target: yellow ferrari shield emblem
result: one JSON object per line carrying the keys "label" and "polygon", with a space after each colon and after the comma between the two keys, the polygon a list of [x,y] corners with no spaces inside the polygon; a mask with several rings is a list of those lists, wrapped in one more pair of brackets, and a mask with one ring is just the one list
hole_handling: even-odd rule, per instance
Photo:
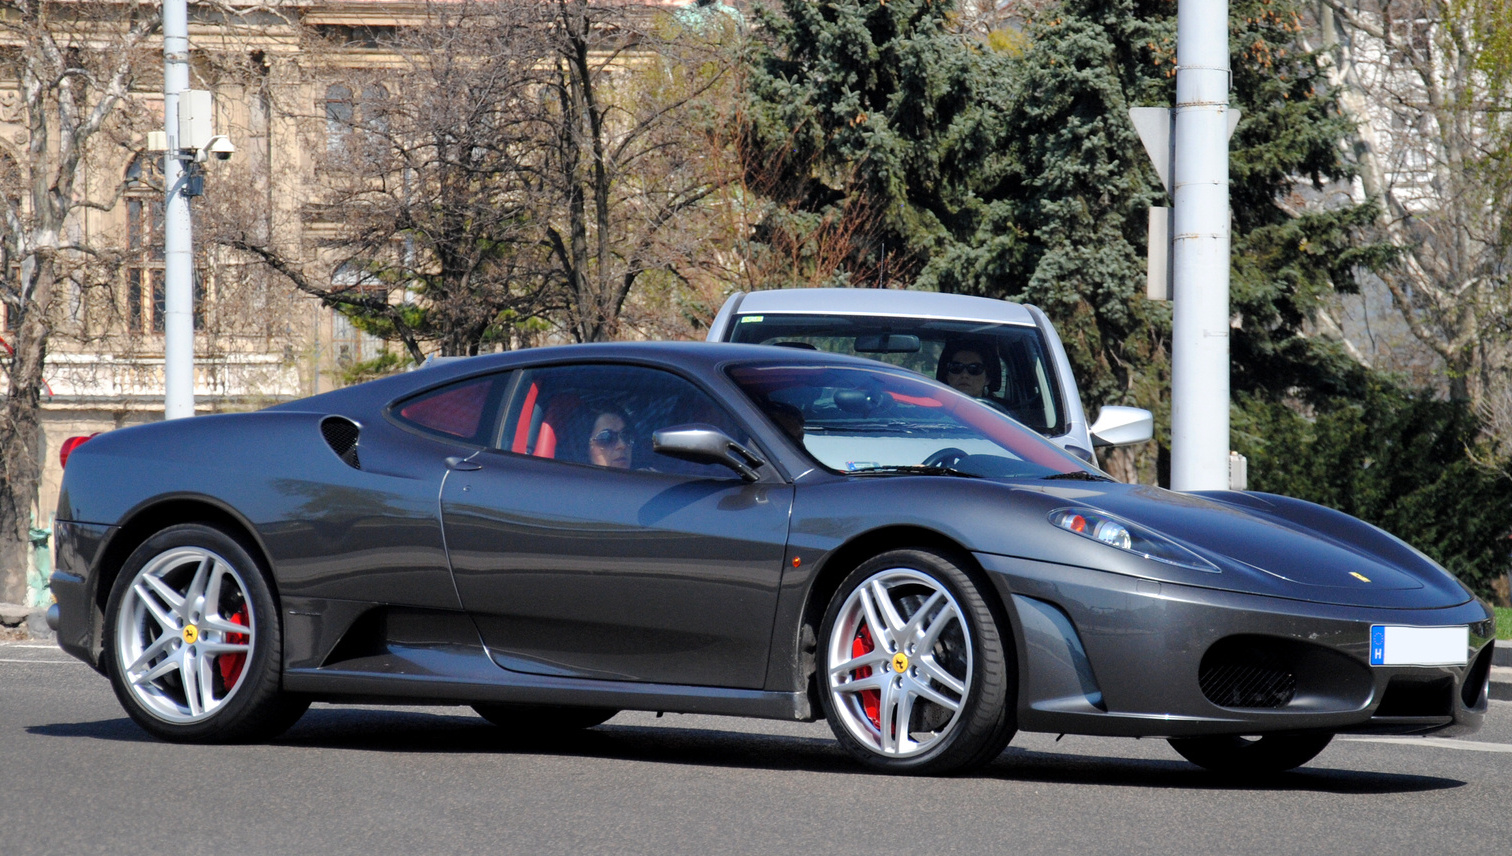
{"label": "yellow ferrari shield emblem", "polygon": [[184,627],[182,633],[182,637],[185,643],[193,645],[197,640],[198,636],[198,631],[195,625],[190,624]]}
{"label": "yellow ferrari shield emblem", "polygon": [[1357,572],[1350,572],[1350,576],[1354,577],[1363,582],[1370,583],[1371,581],[1369,578]]}
{"label": "yellow ferrari shield emblem", "polygon": [[902,673],[906,671],[909,665],[908,657],[902,652],[897,652],[892,659],[892,667],[898,673]]}

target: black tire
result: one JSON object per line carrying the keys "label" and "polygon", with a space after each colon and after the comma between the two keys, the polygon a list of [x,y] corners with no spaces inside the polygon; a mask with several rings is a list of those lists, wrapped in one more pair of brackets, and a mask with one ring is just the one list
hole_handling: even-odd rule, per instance
{"label": "black tire", "polygon": [[1170,745],[1187,760],[1210,771],[1227,775],[1265,775],[1285,772],[1308,763],[1326,748],[1334,737],[1333,733],[1299,733],[1295,734],[1274,734],[1251,737],[1232,735],[1169,739]]}
{"label": "black tire", "polygon": [[[163,529],[143,542],[125,562],[108,598],[103,635],[103,664],[121,705],[136,723],[157,738],[174,742],[207,743],[251,742],[270,738],[290,728],[308,708],[309,701],[281,693],[281,617],[265,570],[240,541],[217,528],[201,524],[180,524]],[[246,626],[246,634],[219,629]]]}
{"label": "black tire", "polygon": [[[1016,665],[996,611],[963,560],[930,550],[905,549],[886,552],[862,564],[846,577],[832,598],[821,623],[816,663],[821,706],[842,748],[865,765],[885,772],[933,775],[975,768],[999,756],[1015,732]],[[891,617],[876,598],[879,591],[892,603]],[[879,634],[872,626],[872,615],[888,629]],[[900,729],[895,719],[906,712],[908,719]],[[856,690],[857,684],[879,688]],[[874,665],[855,666],[875,659]]]}
{"label": "black tire", "polygon": [[558,736],[573,733],[602,724],[618,713],[616,709],[607,708],[517,704],[477,703],[471,706],[481,716],[514,736]]}

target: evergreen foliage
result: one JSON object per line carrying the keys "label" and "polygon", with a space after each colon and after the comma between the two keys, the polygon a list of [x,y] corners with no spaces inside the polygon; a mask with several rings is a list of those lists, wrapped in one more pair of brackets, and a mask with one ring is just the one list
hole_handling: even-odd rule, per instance
{"label": "evergreen foliage", "polygon": [[1481,596],[1492,597],[1492,579],[1506,573],[1512,506],[1508,472],[1476,462],[1476,458],[1495,459],[1494,451],[1480,447],[1480,421],[1462,400],[1443,401],[1371,378],[1354,398],[1332,398],[1308,418],[1283,402],[1245,395],[1235,413],[1234,444],[1249,460],[1252,489],[1305,498],[1338,509],[1379,526],[1423,550]]}
{"label": "evergreen foliage", "polygon": [[[1107,403],[1136,404],[1156,411],[1160,443],[1168,445],[1170,305],[1144,299],[1147,210],[1168,200],[1127,115],[1131,106],[1169,106],[1174,102],[1176,0],[1067,0],[1041,8],[1018,38],[980,41],[954,32],[951,0],[782,0],[784,15],[763,17],[771,39],[753,57],[745,128],[748,169],[772,204],[756,242],[849,217],[863,221],[831,283],[900,284],[1038,304],[1058,325],[1090,412]],[[1466,406],[1404,392],[1347,357],[1339,343],[1314,333],[1311,322],[1331,294],[1356,290],[1356,271],[1384,269],[1395,250],[1362,237],[1376,212],[1329,186],[1353,177],[1338,145],[1352,130],[1325,86],[1316,57],[1303,48],[1298,0],[1230,0],[1231,104],[1244,115],[1231,144],[1234,444],[1250,458],[1251,487],[1318,501],[1376,523],[1424,549],[1483,594],[1505,566],[1512,501],[1504,472],[1475,463],[1478,419]],[[893,280],[879,274],[884,258],[896,258]]]}

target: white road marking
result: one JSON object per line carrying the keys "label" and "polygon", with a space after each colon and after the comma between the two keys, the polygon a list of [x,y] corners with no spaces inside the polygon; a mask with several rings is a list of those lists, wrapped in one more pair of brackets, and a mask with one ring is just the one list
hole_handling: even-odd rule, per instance
{"label": "white road marking", "polygon": [[1369,742],[1391,744],[1435,747],[1461,750],[1500,753],[1512,753],[1512,744],[1508,744],[1429,737],[1365,737],[1347,736],[1339,739],[1350,742]]}

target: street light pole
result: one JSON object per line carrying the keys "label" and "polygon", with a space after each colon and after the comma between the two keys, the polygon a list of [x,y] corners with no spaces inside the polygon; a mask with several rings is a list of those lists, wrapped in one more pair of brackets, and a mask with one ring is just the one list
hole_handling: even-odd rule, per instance
{"label": "street light pole", "polygon": [[1231,231],[1230,223],[1228,153],[1229,115],[1228,0],[1178,0],[1176,103],[1174,125],[1172,257],[1173,325],[1171,487],[1176,490],[1221,490],[1229,488],[1230,391],[1229,310]]}
{"label": "street light pole", "polygon": [[194,416],[193,243],[189,198],[186,194],[187,171],[181,158],[184,145],[180,138],[179,117],[180,93],[189,89],[189,52],[186,0],[164,0],[163,13],[164,54],[164,125],[168,143],[163,166],[166,189],[164,224],[165,276],[165,312],[164,419]]}

